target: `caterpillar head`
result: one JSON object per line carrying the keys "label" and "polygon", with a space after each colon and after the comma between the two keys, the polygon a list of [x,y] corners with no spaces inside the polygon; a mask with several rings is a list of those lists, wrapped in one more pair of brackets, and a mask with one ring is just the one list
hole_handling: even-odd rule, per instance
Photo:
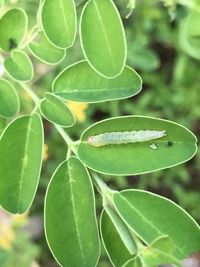
{"label": "caterpillar head", "polygon": [[87,139],[88,144],[89,144],[96,147],[102,146],[101,139],[99,136],[92,136],[88,137],[88,141]]}

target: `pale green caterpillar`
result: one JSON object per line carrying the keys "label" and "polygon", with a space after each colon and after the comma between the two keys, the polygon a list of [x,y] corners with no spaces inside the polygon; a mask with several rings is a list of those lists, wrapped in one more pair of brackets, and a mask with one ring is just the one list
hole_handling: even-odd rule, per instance
{"label": "pale green caterpillar", "polygon": [[160,138],[166,136],[166,134],[165,130],[160,131],[158,130],[140,130],[136,131],[137,130],[133,131],[115,132],[110,132],[97,135],[88,137],[88,144],[97,147],[115,144],[125,144],[138,142],[142,142],[149,141]]}

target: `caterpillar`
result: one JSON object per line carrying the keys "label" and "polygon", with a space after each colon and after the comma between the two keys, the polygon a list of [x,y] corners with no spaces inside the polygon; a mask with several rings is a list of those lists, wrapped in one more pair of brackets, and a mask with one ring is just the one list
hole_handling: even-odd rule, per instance
{"label": "caterpillar", "polygon": [[140,130],[136,131],[137,130],[133,131],[115,132],[110,132],[97,135],[93,136],[90,136],[87,141],[90,145],[97,147],[114,144],[125,144],[139,142],[143,142],[152,140],[160,138],[166,136],[166,134],[165,130],[160,131],[158,130]]}

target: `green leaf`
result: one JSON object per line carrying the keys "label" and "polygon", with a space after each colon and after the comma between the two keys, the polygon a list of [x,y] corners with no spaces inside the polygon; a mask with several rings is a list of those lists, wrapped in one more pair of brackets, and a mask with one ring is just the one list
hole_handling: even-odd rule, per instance
{"label": "green leaf", "polygon": [[138,256],[134,258],[125,263],[122,267],[148,267],[150,266],[146,266]]}
{"label": "green leaf", "polygon": [[134,48],[133,46],[131,47],[130,48],[128,54],[128,61],[133,67],[142,71],[148,72],[153,71],[158,68],[160,64],[159,59],[155,52],[143,46],[139,48]]}
{"label": "green leaf", "polygon": [[[101,233],[103,244],[112,264],[116,267],[120,267],[128,260],[132,257],[128,250],[125,246],[117,230],[112,221],[104,210],[101,215],[101,219],[100,223],[101,229]],[[125,224],[123,227],[126,228]],[[122,224],[124,224],[123,221]]]}
{"label": "green leaf", "polygon": [[22,51],[18,50],[13,50],[11,54],[11,57],[7,59],[4,61],[4,65],[5,69],[11,78],[18,81],[28,81],[32,79],[34,74],[33,66],[31,61],[27,55],[27,54]]}
{"label": "green leaf", "polygon": [[135,95],[140,92],[142,85],[142,81],[139,75],[132,69],[128,67],[125,67],[124,71],[117,77],[113,79],[108,79],[101,76],[94,71],[89,65],[86,61],[81,61],[68,67],[61,72],[55,80],[53,86],[53,93],[63,98],[74,101],[85,102],[96,102],[107,101],[115,99],[121,99],[129,97]]}
{"label": "green leaf", "polygon": [[0,46],[4,51],[8,52],[14,48],[15,48],[19,47],[25,36],[27,31],[28,19],[28,18],[26,14],[23,9],[14,8],[9,10],[1,17],[0,22]]}
{"label": "green leaf", "polygon": [[187,54],[196,59],[200,60],[200,26],[199,28],[200,20],[200,11],[198,10],[193,10],[185,19],[182,23],[181,28],[180,26],[179,41],[181,47]]}
{"label": "green leaf", "polygon": [[[101,121],[91,126],[84,131],[81,137],[81,142],[78,148],[78,154],[81,160],[90,168],[102,173],[118,175],[125,175],[138,174],[150,172],[174,166],[184,162],[193,157],[196,152],[197,147],[196,144],[197,141],[195,136],[188,130],[184,127],[180,125],[170,121],[148,117],[140,116],[126,116],[122,117],[118,117]],[[155,130],[166,131],[166,136],[151,141],[123,144],[117,144],[98,147],[95,147],[88,143],[88,137],[110,132],[117,132],[132,131],[134,130]]]}
{"label": "green leaf", "polygon": [[121,21],[120,16],[112,0],[89,0],[83,9],[80,21],[80,31],[81,42],[84,54],[88,61],[95,71],[108,78],[112,78],[120,74],[123,70],[126,59],[126,45],[124,29]]}
{"label": "green leaf", "polygon": [[14,87],[11,83],[6,80],[2,79],[0,79],[0,116],[6,117],[7,118],[11,117],[17,113],[18,111],[19,113],[20,105],[19,97]]}
{"label": "green leaf", "polygon": [[163,264],[168,264],[172,263],[176,264],[176,266],[182,267],[182,265],[180,261],[173,256],[173,243],[171,239],[167,236],[162,236],[154,240],[150,246],[150,247],[145,248],[141,253],[143,257],[143,259],[147,266],[152,267],[157,266]]}
{"label": "green leaf", "polygon": [[76,11],[75,7],[74,0],[44,0],[43,5],[41,13],[41,20],[44,32],[49,40],[51,42],[55,45],[61,48],[67,48],[72,46],[74,42],[76,34],[77,20],[76,15]]}
{"label": "green leaf", "polygon": [[166,198],[156,195],[152,193],[139,190],[126,190],[119,193],[114,193],[113,198],[116,209],[120,215],[127,224],[146,244],[149,244],[157,238],[166,234],[173,241],[174,247],[174,256],[181,260],[189,256],[194,252],[199,250],[200,244],[200,228],[190,215],[185,212],[181,207]]}
{"label": "green leaf", "polygon": [[11,57],[6,59],[4,62],[4,65],[5,69],[10,77],[15,80],[24,82],[32,80],[34,73],[33,66],[31,61],[27,54],[22,51],[18,50],[13,50],[11,54]]}
{"label": "green leaf", "polygon": [[130,229],[126,226],[120,217],[115,210],[108,205],[105,205],[104,203],[104,208],[106,212],[106,213],[109,217],[116,230],[117,231],[120,238],[123,242],[129,252],[129,254],[133,255],[136,254],[137,250],[137,246],[133,238],[133,233],[131,233]]}
{"label": "green leaf", "polygon": [[0,7],[1,9],[4,5],[4,0],[0,0]]}
{"label": "green leaf", "polygon": [[76,158],[72,156],[68,161],[64,161],[56,170],[51,180],[47,190],[45,202],[45,225],[46,237],[50,248],[54,256],[61,266],[66,267],[64,266],[83,267],[92,267],[96,266],[99,256],[99,239],[95,214],[94,195],[90,178],[88,172],[80,161]]}
{"label": "green leaf", "polygon": [[57,124],[63,127],[69,127],[74,125],[75,121],[75,119],[73,115],[64,102],[57,97],[49,93],[46,93],[45,98],[41,101],[40,108],[42,115],[49,121]]}
{"label": "green leaf", "polygon": [[34,56],[43,62],[47,63],[48,64],[57,64],[61,62],[64,58],[66,54],[66,50],[62,49],[59,48],[53,45],[46,37],[44,33],[45,32],[40,31],[38,34],[37,38],[39,38],[37,40],[29,44],[29,49]]}
{"label": "green leaf", "polygon": [[30,116],[23,116],[13,121],[7,126],[2,135],[0,141],[0,205],[9,212],[22,214],[27,211],[31,205],[38,185],[42,159],[43,137],[43,129],[41,120],[38,114],[36,113]]}

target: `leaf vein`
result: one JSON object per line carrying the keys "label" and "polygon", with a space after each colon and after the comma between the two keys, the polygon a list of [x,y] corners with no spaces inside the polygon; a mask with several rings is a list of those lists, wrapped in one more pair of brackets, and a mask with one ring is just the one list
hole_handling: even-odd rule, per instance
{"label": "leaf vein", "polygon": [[25,142],[24,151],[24,155],[22,159],[22,165],[19,182],[18,200],[17,205],[17,210],[19,210],[21,202],[21,198],[23,186],[23,182],[28,161],[28,149],[30,137],[32,122],[32,117],[30,117],[28,125],[26,131]]}
{"label": "leaf vein", "polygon": [[104,26],[103,23],[103,21],[100,13],[98,9],[98,6],[95,0],[94,1],[94,6],[96,10],[98,18],[99,18],[100,25],[101,25],[104,36],[108,50],[109,54],[112,64],[112,65],[115,71],[116,67],[115,62],[113,58],[112,51],[112,50],[109,44],[109,39]]}
{"label": "leaf vein", "polygon": [[[160,236],[168,234],[167,235],[169,234],[165,233],[164,233],[158,229],[158,228],[154,226],[154,224],[143,215],[140,212],[137,208],[132,205],[131,204],[126,198],[121,195],[118,196],[130,207],[131,211],[132,210],[138,214],[142,219],[142,220],[155,230],[159,235]],[[176,245],[173,246],[182,253],[183,253],[183,250]]]}
{"label": "leaf vein", "polygon": [[86,266],[85,255],[84,257],[83,246],[81,240],[80,234],[79,231],[79,226],[78,222],[76,218],[76,209],[75,200],[74,200],[72,184],[75,182],[73,178],[72,177],[70,169],[71,169],[69,162],[68,160],[68,165],[69,181],[69,185],[71,198],[72,208],[73,215],[76,229],[77,236],[80,250],[81,254],[84,264],[84,266]]}

